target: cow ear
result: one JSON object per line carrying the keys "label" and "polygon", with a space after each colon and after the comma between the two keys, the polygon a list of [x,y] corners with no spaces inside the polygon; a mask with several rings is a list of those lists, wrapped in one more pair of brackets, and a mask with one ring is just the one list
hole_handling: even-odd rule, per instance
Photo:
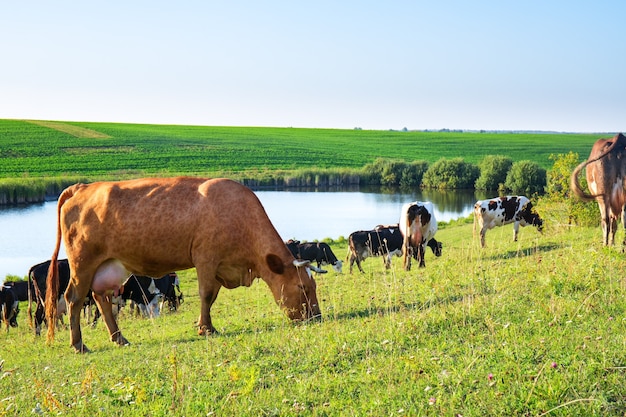
{"label": "cow ear", "polygon": [[284,272],[284,265],[282,259],[276,255],[272,254],[268,254],[266,257],[266,262],[268,266],[271,271],[277,274],[283,274]]}

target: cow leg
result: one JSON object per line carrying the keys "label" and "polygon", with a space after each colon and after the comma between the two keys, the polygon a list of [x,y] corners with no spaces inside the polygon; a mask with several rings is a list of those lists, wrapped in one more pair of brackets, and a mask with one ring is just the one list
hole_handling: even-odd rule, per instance
{"label": "cow leg", "polygon": [[419,268],[425,267],[425,245],[423,244],[419,244],[417,249],[418,251]]}
{"label": "cow leg", "polygon": [[520,223],[516,221],[515,223],[514,221],[514,242],[517,242],[518,238],[519,228]]}
{"label": "cow leg", "polygon": [[622,225],[624,229],[625,233],[625,235],[624,239],[622,243],[622,252],[624,252],[626,248],[626,205],[624,206],[623,206],[621,215]]}
{"label": "cow leg", "polygon": [[212,324],[210,313],[210,310],[212,305],[216,299],[222,286],[213,276],[209,276],[207,271],[202,272],[198,269],[199,294],[201,302],[201,311],[198,323],[198,335],[209,335],[218,332]]}
{"label": "cow leg", "polygon": [[487,229],[484,225],[482,228],[481,226],[480,235],[481,247],[484,248],[485,246],[485,237]]}
{"label": "cow leg", "polygon": [[129,341],[122,335],[112,311],[112,303],[111,298],[104,295],[100,295],[93,293],[94,298],[109,332],[110,338],[111,341],[121,346],[130,345]]}
{"label": "cow leg", "polygon": [[352,270],[354,262],[356,262],[358,268],[361,273],[364,273],[364,270],[362,269],[361,262],[361,257],[357,255],[351,255],[350,260],[350,273],[352,273]]}
{"label": "cow leg", "polygon": [[403,263],[405,271],[410,271],[411,267],[411,258],[413,254],[412,249],[406,237],[403,246]]}
{"label": "cow leg", "polygon": [[89,290],[88,286],[84,291],[79,291],[79,287],[74,284],[74,280],[70,280],[68,287],[65,293],[65,297],[69,317],[70,333],[70,342],[76,353],[86,353],[90,350],[83,344],[80,317],[85,298]]}
{"label": "cow leg", "polygon": [[605,204],[601,198],[596,201],[598,202],[599,210],[601,214],[601,222],[603,234],[603,243],[605,246],[609,244],[609,236],[610,232],[609,227],[609,206]]}
{"label": "cow leg", "polygon": [[383,256],[384,264],[384,265],[386,269],[390,269],[391,267],[392,254],[391,253],[387,253],[387,254]]}
{"label": "cow leg", "polygon": [[609,244],[608,242],[608,246],[613,246],[614,242],[614,238],[617,230],[617,219],[615,216],[611,216],[610,219]]}

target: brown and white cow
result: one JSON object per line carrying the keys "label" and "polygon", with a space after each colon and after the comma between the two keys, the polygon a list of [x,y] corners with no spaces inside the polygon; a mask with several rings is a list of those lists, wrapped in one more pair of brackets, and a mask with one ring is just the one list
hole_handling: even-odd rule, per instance
{"label": "brown and white cow", "polygon": [[474,232],[476,229],[476,223],[480,228],[480,234],[481,246],[485,248],[485,237],[486,231],[495,227],[504,225],[514,223],[514,241],[517,241],[520,226],[532,225],[537,227],[538,231],[541,232],[543,228],[543,221],[537,213],[529,199],[524,196],[507,196],[505,197],[499,197],[487,200],[477,201],[474,207]]}
{"label": "brown and white cow", "polygon": [[[596,200],[601,214],[604,245],[613,245],[617,227],[617,219],[621,215],[623,224],[626,229],[626,214],[624,210],[626,202],[626,137],[620,133],[610,139],[598,139],[593,146],[589,158],[577,166],[572,173],[570,183],[572,191],[582,200],[587,201]],[[580,171],[585,167],[588,187],[591,194],[587,194],[582,188],[578,180]],[[626,246],[626,237],[622,244]]]}
{"label": "brown and white cow", "polygon": [[425,246],[428,245],[432,249],[434,254],[438,257],[442,255],[442,244],[434,239],[438,227],[434,212],[434,208],[432,202],[413,202],[405,204],[402,208],[399,226],[403,237],[404,270],[410,271],[411,266],[411,258],[417,259],[420,267],[425,267]]}
{"label": "brown and white cow", "polygon": [[[117,325],[108,295],[117,292],[131,274],[160,277],[172,271],[196,267],[202,309],[198,321],[199,335],[217,332],[211,320],[210,309],[222,287],[230,289],[242,286],[250,286],[255,278],[262,278],[268,285],[277,303],[292,321],[320,317],[315,282],[305,261],[297,261],[286,247],[255,194],[249,188],[229,179],[177,178],[152,178],[114,182],[100,182],[89,184],[76,184],[64,190],[58,200],[57,239],[47,280],[46,309],[49,324],[54,322],[58,284],[57,258],[63,237],[70,268],[70,280],[65,296],[68,305],[72,347],[78,352],[89,351],[82,340],[80,313],[86,294],[92,290],[109,332],[111,341],[121,345],[128,344]],[[48,341],[54,339],[54,325],[48,325]]]}

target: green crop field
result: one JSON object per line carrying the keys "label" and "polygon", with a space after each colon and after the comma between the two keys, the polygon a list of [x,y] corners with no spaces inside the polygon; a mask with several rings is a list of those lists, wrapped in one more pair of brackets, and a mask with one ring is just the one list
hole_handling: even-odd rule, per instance
{"label": "green crop field", "polygon": [[550,155],[576,152],[583,158],[587,156],[594,141],[603,135],[591,134],[418,132],[280,128],[179,126],[73,122],[46,122],[14,120],[0,120],[0,178],[79,176],[90,178],[183,174],[212,176],[278,170],[349,168],[358,169],[380,157],[408,161],[422,160],[432,163],[442,158],[462,157],[467,162],[478,163],[486,155],[503,155],[511,157],[514,161],[531,160],[546,168],[551,167]]}
{"label": "green crop field", "polygon": [[[536,209],[546,214],[547,226],[542,235],[530,226],[521,230],[519,242],[512,242],[512,225],[487,232],[487,248],[481,249],[470,224],[443,227],[436,235],[445,247],[439,259],[427,252],[425,268],[403,272],[400,258],[394,258],[392,269],[384,270],[381,258],[368,258],[363,264],[366,273],[329,273],[316,277],[323,321],[294,325],[282,314],[262,280],[247,288],[221,291],[212,312],[219,336],[199,337],[194,325],[200,311],[195,269],[180,272],[185,301],[179,311],[151,319],[134,318],[124,309],[120,318],[121,329],[132,344],[123,348],[110,343],[102,322],[93,329],[83,324],[84,341],[94,352],[77,356],[69,346],[69,330],[60,328],[51,346],[29,331],[23,304],[18,328],[0,332],[0,415],[137,416],[540,416],[623,416],[626,412],[626,261],[618,248],[602,248],[600,228],[571,227],[540,203]],[[346,255],[346,242],[330,245],[340,258]]]}

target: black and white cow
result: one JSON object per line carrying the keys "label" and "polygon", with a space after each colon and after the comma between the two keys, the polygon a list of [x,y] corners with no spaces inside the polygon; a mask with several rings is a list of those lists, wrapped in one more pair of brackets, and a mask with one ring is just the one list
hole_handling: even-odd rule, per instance
{"label": "black and white cow", "polygon": [[[159,315],[159,303],[163,297],[160,297],[161,292],[151,277],[141,277],[133,281],[132,275],[126,283],[122,292],[118,297],[113,298],[120,309],[127,300],[131,300],[143,315],[153,317]],[[35,302],[36,306],[33,326],[36,334],[40,334],[41,326],[45,321],[45,308],[44,303],[46,291],[46,280],[50,264],[49,260],[30,267],[28,274],[29,281],[33,289],[29,304],[29,313],[32,322],[32,310],[30,303]],[[67,288],[70,278],[69,264],[67,259],[61,259],[57,261],[59,274],[59,292],[57,312],[57,319],[62,323],[62,318],[66,310],[66,305],[64,293]],[[168,291],[167,286],[175,280],[171,277],[159,284]],[[85,301],[85,306],[90,307],[94,302],[90,292]],[[97,308],[90,325],[95,326],[100,315]]]}
{"label": "black and white cow", "polygon": [[[128,280],[124,283],[118,294],[111,297],[112,304],[117,307],[118,312],[129,303],[131,312],[137,315],[148,318],[154,318],[159,316],[162,307],[166,302],[170,311],[175,311],[182,301],[182,294],[176,295],[176,288],[180,291],[178,287],[178,279],[177,274],[173,272],[157,279],[147,276],[131,275]],[[96,309],[95,315],[91,323],[92,327],[96,325],[101,313]]]}
{"label": "black and white cow", "polygon": [[[29,305],[28,310],[31,324],[34,328],[36,334],[39,335],[41,330],[41,326],[45,321],[45,309],[46,281],[50,264],[50,260],[35,265],[30,268],[28,272],[28,281],[32,291],[29,291]],[[70,276],[69,265],[67,259],[61,259],[57,261],[59,276],[59,295],[57,301],[57,320],[63,322],[62,316],[66,311],[66,304],[64,294],[69,282]],[[36,305],[34,323],[32,315],[32,305],[33,301]]]}
{"label": "black and white cow", "polygon": [[338,260],[327,243],[321,242],[310,242],[300,243],[300,241],[294,240],[291,239],[285,243],[287,247],[296,259],[308,260],[311,262],[316,262],[319,269],[322,265],[331,265],[336,272],[341,273],[342,271],[342,261]]}
{"label": "black and white cow", "polygon": [[391,260],[394,255],[401,256],[403,239],[398,225],[389,225],[385,226],[381,225],[372,230],[362,231],[355,231],[349,235],[349,251],[347,259],[350,261],[350,274],[352,272],[354,261],[361,272],[364,272],[361,266],[361,261],[371,256],[384,256],[383,260],[386,268],[390,268]]}
{"label": "black and white cow", "polygon": [[166,304],[170,312],[177,311],[178,307],[182,304],[184,299],[180,288],[178,276],[176,272],[172,272],[158,279],[154,280],[155,285],[162,294],[164,296],[160,307],[162,311]]}
{"label": "black and white cow", "polygon": [[2,286],[0,289],[0,318],[2,322],[6,325],[6,331],[8,332],[10,327],[18,327],[17,316],[19,312],[19,302],[16,295],[10,287],[6,286]]}
{"label": "black and white cow", "polygon": [[485,247],[485,237],[486,231],[495,227],[505,225],[510,223],[514,223],[514,241],[517,241],[519,226],[531,225],[537,227],[538,231],[542,233],[543,227],[543,222],[528,198],[524,196],[507,196],[505,197],[499,197],[487,200],[477,201],[474,207],[474,232],[476,229],[476,224],[478,223],[480,230],[481,247]]}
{"label": "black and white cow", "polygon": [[438,229],[437,221],[434,214],[434,205],[430,202],[413,202],[405,204],[402,208],[399,226],[403,237],[404,269],[408,271],[411,267],[411,258],[413,258],[419,263],[419,267],[425,267],[425,247],[427,246],[431,248],[435,256],[439,257],[442,253],[442,243],[435,240],[434,237]]}
{"label": "black and white cow", "polygon": [[164,296],[157,287],[153,278],[148,276],[131,275],[129,279],[124,284],[120,293],[122,301],[131,301],[131,306],[137,310],[141,316],[153,318],[160,316],[160,310],[159,305]]}

